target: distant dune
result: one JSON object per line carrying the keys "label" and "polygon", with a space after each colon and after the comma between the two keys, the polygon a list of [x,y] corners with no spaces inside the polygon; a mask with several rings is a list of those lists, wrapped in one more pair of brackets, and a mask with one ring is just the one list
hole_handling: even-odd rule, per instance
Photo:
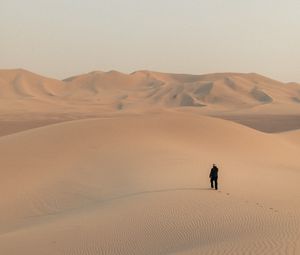
{"label": "distant dune", "polygon": [[97,71],[69,78],[62,81],[43,77],[24,70],[1,70],[0,75],[0,99],[11,99],[26,100],[30,99],[48,102],[61,102],[70,103],[88,101],[87,104],[105,105],[118,110],[137,107],[202,107],[203,111],[234,112],[249,109],[255,111],[255,107],[266,108],[266,113],[272,113],[272,105],[276,111],[280,105],[289,111],[293,110],[298,113],[300,98],[300,85],[293,83],[285,84],[254,73],[247,74],[231,73],[224,73],[204,75],[169,74],[146,71],[138,71],[128,75],[116,71],[104,72]]}
{"label": "distant dune", "polygon": [[[98,71],[71,77],[61,81],[41,76],[22,69],[15,70],[0,70],[0,98],[1,102],[0,115],[0,122],[3,128],[0,127],[0,135],[12,133],[8,130],[21,130],[20,126],[31,128],[41,126],[44,120],[46,124],[70,120],[126,113],[139,114],[145,112],[166,109],[176,109],[180,111],[190,111],[203,115],[209,115],[234,121],[265,132],[280,132],[300,128],[300,85],[296,83],[284,83],[253,73],[244,74],[238,73],[222,73],[199,75],[177,74],[171,74],[148,71],[138,71],[130,74],[126,74],[115,71],[104,72]],[[281,120],[285,121],[283,126]]]}
{"label": "distant dune", "polygon": [[0,93],[1,99],[16,99],[37,98],[43,100],[48,99],[52,97],[56,97],[60,95],[63,88],[63,82],[54,79],[46,78],[41,76],[22,69],[16,70],[0,70]]}

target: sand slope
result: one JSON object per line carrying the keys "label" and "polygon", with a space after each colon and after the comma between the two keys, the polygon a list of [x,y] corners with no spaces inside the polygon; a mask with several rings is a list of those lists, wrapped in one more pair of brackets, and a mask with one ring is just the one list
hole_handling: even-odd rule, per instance
{"label": "sand slope", "polygon": [[[165,110],[133,115],[124,115],[62,123],[5,136],[0,139],[1,168],[0,175],[0,254],[7,254],[171,254],[296,254],[300,252],[299,240],[300,192],[298,185],[300,174],[299,148],[281,135],[264,133],[227,121],[186,112],[182,114],[172,110]],[[208,172],[213,161],[221,167],[220,192],[208,190]]]}
{"label": "sand slope", "polygon": [[291,143],[296,146],[300,146],[300,130],[294,130],[292,131],[284,132],[279,135],[284,139],[285,139]]}

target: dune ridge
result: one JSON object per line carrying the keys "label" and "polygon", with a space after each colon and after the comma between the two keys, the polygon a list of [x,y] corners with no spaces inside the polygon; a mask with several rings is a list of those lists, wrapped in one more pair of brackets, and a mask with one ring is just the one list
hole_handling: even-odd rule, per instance
{"label": "dune ridge", "polygon": [[137,114],[168,109],[174,109],[184,112],[194,112],[200,115],[207,115],[221,118],[239,123],[268,133],[281,132],[300,128],[300,85],[296,83],[284,83],[253,73],[219,73],[199,75],[161,73],[152,71],[137,71],[130,74],[126,74],[115,71],[104,72],[96,71],[67,78],[62,81],[41,76],[22,69],[14,70],[0,70],[0,98],[1,102],[0,115],[0,136],[27,129],[70,120],[109,116],[115,114],[120,115],[124,113]]}
{"label": "dune ridge", "polygon": [[250,109],[257,107],[265,108],[271,113],[273,105],[276,110],[280,107],[288,109],[290,113],[294,112],[299,113],[300,89],[299,84],[291,83],[282,83],[254,73],[245,74],[235,73],[222,73],[202,75],[172,74],[144,71],[139,71],[129,74],[125,74],[115,71],[104,72],[96,71],[68,78],[61,81],[40,76],[24,70],[0,70],[0,99],[5,98],[23,100],[34,99],[49,102],[63,102],[74,107],[86,105],[101,108],[105,107],[114,110],[121,110],[133,108],[166,107],[198,107],[204,112],[232,112]]}

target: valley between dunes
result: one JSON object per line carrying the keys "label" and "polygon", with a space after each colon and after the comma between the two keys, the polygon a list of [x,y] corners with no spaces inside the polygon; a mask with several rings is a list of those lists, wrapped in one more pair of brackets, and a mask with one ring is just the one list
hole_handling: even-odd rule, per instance
{"label": "valley between dunes", "polygon": [[[39,255],[154,254],[300,254],[300,177],[299,84],[284,84],[256,74],[214,74],[201,76],[166,74],[142,71],[127,75],[116,72],[94,72],[60,81],[36,75],[24,70],[0,70],[0,150],[1,160],[0,183],[0,254],[17,255]],[[208,174],[213,163],[219,166],[219,191],[210,189]]]}

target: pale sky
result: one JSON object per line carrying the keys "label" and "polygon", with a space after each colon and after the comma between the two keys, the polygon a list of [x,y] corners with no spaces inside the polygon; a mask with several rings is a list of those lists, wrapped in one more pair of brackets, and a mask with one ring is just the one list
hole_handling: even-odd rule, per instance
{"label": "pale sky", "polygon": [[127,73],[145,69],[166,72],[199,74],[217,72],[256,72],[279,80],[300,82],[300,0],[0,0],[0,69],[17,68],[24,68],[37,73],[55,78],[62,78],[95,70],[116,70]]}

